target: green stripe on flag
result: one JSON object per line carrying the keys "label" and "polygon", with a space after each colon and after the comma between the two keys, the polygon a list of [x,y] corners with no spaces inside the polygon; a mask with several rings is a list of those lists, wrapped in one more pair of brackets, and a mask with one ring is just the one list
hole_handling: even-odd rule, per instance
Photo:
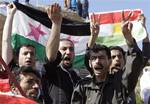
{"label": "green stripe on flag", "polygon": [[105,37],[101,37],[97,38],[96,42],[100,44],[103,44],[109,46],[117,46],[120,45],[118,46],[123,45],[124,42],[125,44],[125,38],[124,40],[123,35],[115,35],[117,36],[112,35],[112,36]]}
{"label": "green stripe on flag", "polygon": [[42,45],[34,41],[29,39],[17,34],[17,32],[15,35],[15,32],[12,36],[12,45],[15,50],[22,45],[27,44],[33,45],[36,49],[36,56],[37,60],[41,61],[45,61],[45,55],[46,57],[45,52],[45,47]]}
{"label": "green stripe on flag", "polygon": [[86,55],[78,55],[77,57],[76,55],[74,62],[73,67],[77,69],[80,69],[85,68],[84,61],[84,56]]}
{"label": "green stripe on flag", "polygon": [[[126,45],[126,42],[124,37],[122,33],[114,33],[113,35],[105,37],[98,37],[96,41],[96,43],[103,44],[109,46],[121,46]],[[145,29],[142,27],[136,30],[132,31],[133,36],[137,42],[141,40],[146,36]]]}
{"label": "green stripe on flag", "polygon": [[[12,36],[12,43],[13,47],[15,50],[22,45],[27,44],[34,45],[32,46],[36,47],[36,58],[41,61],[45,61],[45,56],[46,58],[45,51],[45,47],[42,45],[34,41],[24,37],[20,35],[14,33]],[[73,67],[78,69],[81,68],[85,68],[84,62],[83,58],[84,60],[84,55],[79,55],[75,57],[74,64],[73,63],[74,66]]]}

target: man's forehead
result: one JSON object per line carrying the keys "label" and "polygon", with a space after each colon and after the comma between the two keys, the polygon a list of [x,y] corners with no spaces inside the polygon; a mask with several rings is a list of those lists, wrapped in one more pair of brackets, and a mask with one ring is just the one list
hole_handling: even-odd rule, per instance
{"label": "man's forehead", "polygon": [[105,50],[101,50],[97,52],[93,52],[92,50],[91,55],[92,56],[97,56],[102,55],[106,55],[106,51]]}
{"label": "man's forehead", "polygon": [[70,40],[61,40],[60,43],[68,43],[72,44],[74,43]]}
{"label": "man's forehead", "polygon": [[25,79],[32,80],[40,80],[40,78],[39,78],[33,73],[23,73],[19,75],[21,76],[21,77]]}
{"label": "man's forehead", "polygon": [[30,46],[28,47],[24,46],[20,48],[20,51],[35,51],[35,48]]}
{"label": "man's forehead", "polygon": [[71,47],[74,47],[73,43],[69,41],[65,40],[61,41],[60,40],[60,45],[58,46],[63,47],[69,47],[67,46]]}
{"label": "man's forehead", "polygon": [[123,53],[119,50],[115,49],[113,50],[111,50],[111,55],[116,54],[121,54]]}

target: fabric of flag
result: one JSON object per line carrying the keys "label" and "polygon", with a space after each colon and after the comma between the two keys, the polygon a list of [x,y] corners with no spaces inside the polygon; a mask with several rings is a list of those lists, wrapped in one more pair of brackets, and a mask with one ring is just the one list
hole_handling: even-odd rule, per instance
{"label": "fabric of flag", "polygon": [[[50,34],[51,22],[48,18],[46,13],[25,6],[17,3],[15,3],[18,9],[14,17],[13,25],[12,38],[13,47],[16,49],[18,47],[22,44],[29,44],[29,43],[35,46],[36,47],[37,57],[38,60],[44,60],[45,58],[45,47],[49,34]],[[79,68],[84,68],[84,55],[86,47],[87,42],[90,34],[90,23],[80,23],[69,20],[63,18],[62,26],[61,31],[61,38],[65,38],[70,39],[74,42],[75,46],[75,53],[76,55],[74,63],[74,67]],[[112,12],[95,13],[97,19],[98,18],[100,17],[100,23],[99,21],[100,26],[100,30],[98,40],[97,38],[97,43],[104,44],[108,46],[117,45],[122,46],[120,45],[125,45],[125,41],[122,34],[121,29],[121,12],[123,11],[110,11]],[[132,10],[133,14],[130,18],[133,24],[133,29],[132,33],[134,38],[138,41],[142,40],[146,35],[145,29],[142,27],[141,23],[137,22],[137,17],[143,12],[139,9],[134,9],[136,10]],[[131,10],[124,10],[125,12],[125,18]]]}
{"label": "fabric of flag", "polygon": [[16,95],[11,92],[10,88],[9,79],[7,78],[5,78],[1,75],[5,75],[1,73],[0,74],[2,77],[0,77],[0,104],[37,104],[35,101],[31,100],[20,95]]}
{"label": "fabric of flag", "polygon": [[8,93],[4,92],[6,93],[0,92],[0,104],[38,104],[34,101],[29,99],[22,96],[17,96],[11,93],[12,92],[6,92]]}
{"label": "fabric of flag", "polygon": [[6,79],[1,79],[0,77],[0,92],[6,92],[10,91],[9,79],[8,78]]}
{"label": "fabric of flag", "polygon": [[31,104],[37,104],[36,102],[30,99],[24,97],[20,95],[17,95],[11,92],[10,84],[9,83],[10,81],[14,82],[14,84],[19,91],[20,91],[20,89],[16,84],[16,80],[13,79],[15,79],[13,75],[9,70],[10,70],[9,68],[4,61],[0,55],[0,104],[28,104],[26,103]]}
{"label": "fabric of flag", "polygon": [[8,78],[8,74],[5,72],[0,72],[0,104],[37,104],[35,101],[31,100],[20,95],[21,96],[16,95],[11,92],[9,81],[11,79]]}
{"label": "fabric of flag", "polygon": [[[113,46],[111,45],[115,46],[117,45],[121,46],[126,44],[124,37],[121,31],[122,12],[122,10],[118,10],[118,11],[107,12],[99,13],[95,13],[96,17],[97,18],[101,19],[99,20],[100,28],[99,36],[102,36],[96,40],[98,41],[96,42],[107,45],[108,46]],[[138,16],[142,14],[142,10],[138,9],[133,9],[135,10],[124,10],[124,14],[126,18],[129,14],[129,12],[132,12],[132,14],[129,20],[130,21],[133,23],[133,27],[132,31],[133,37],[137,40],[135,41],[139,41],[145,37],[146,35],[145,29],[142,27],[141,23],[137,21]]]}

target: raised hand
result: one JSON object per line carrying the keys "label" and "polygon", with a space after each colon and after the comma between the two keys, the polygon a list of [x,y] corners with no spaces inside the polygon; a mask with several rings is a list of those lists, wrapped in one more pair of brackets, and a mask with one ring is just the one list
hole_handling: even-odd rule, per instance
{"label": "raised hand", "polygon": [[13,18],[16,11],[16,6],[12,3],[11,3],[7,5],[7,17],[4,25],[2,39],[2,57],[7,65],[10,64],[11,60],[12,62],[13,56],[13,49],[11,43],[11,36],[12,32],[11,34],[12,30]]}
{"label": "raised hand", "polygon": [[132,45],[133,41],[133,40],[132,33],[131,35],[133,25],[129,20],[132,14],[132,10],[131,13],[130,11],[127,17],[125,17],[125,14],[123,10],[122,15],[122,24],[121,29],[122,27],[122,32],[126,40],[128,45]]}
{"label": "raised hand", "polygon": [[96,15],[93,13],[91,16],[91,21],[90,25],[91,35],[93,35],[98,36],[99,30],[99,29],[100,15],[99,18],[96,19]]}
{"label": "raised hand", "polygon": [[51,19],[52,23],[59,24],[61,24],[62,21],[61,8],[59,5],[60,4],[54,3],[56,4],[52,4],[52,5],[48,7],[47,12],[49,18]]}
{"label": "raised hand", "polygon": [[48,16],[52,23],[51,32],[48,39],[46,47],[46,55],[49,61],[54,61],[56,59],[59,46],[60,36],[61,25],[62,21],[61,8],[59,5],[60,4],[55,3],[48,7],[47,12]]}
{"label": "raised hand", "polygon": [[145,27],[146,27],[146,19],[144,15],[145,14],[141,14],[138,18],[138,21],[142,23],[141,24]]}
{"label": "raised hand", "polygon": [[16,11],[16,7],[13,3],[9,3],[11,4],[8,4],[7,9],[7,14],[10,15],[8,14],[14,15]]}
{"label": "raised hand", "polygon": [[93,46],[95,43],[97,36],[98,38],[99,30],[99,24],[97,23],[100,23],[100,15],[99,18],[96,19],[96,15],[93,13],[91,16],[90,28],[91,34],[91,35],[88,42],[88,46],[89,48],[93,47]]}

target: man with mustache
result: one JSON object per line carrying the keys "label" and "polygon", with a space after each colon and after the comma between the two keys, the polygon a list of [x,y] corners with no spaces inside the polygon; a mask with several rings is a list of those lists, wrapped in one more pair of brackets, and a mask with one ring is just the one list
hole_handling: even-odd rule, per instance
{"label": "man with mustache", "polygon": [[[34,69],[31,67],[23,66],[18,69],[20,70],[16,70],[12,72],[15,74],[17,82],[18,82],[22,90],[25,94],[27,97],[28,98],[33,100],[39,103],[43,104],[42,96],[40,96],[41,94],[41,77],[39,73]],[[16,87],[15,87],[13,82],[11,80],[10,82],[11,86],[11,90],[13,94],[20,95],[20,93]]]}
{"label": "man with mustache", "polygon": [[46,55],[48,60],[46,64],[44,65],[46,73],[45,74],[43,77],[43,86],[45,98],[46,99],[45,102],[47,104],[70,104],[71,98],[72,93],[74,85],[76,84],[79,79],[80,79],[72,68],[73,61],[75,54],[74,49],[74,45],[72,41],[67,39],[60,39],[60,32],[62,20],[61,9],[61,7],[56,3],[49,7],[47,11],[48,15],[48,16],[52,22],[52,29],[55,31],[51,31],[51,35],[49,36],[48,41],[46,47]]}
{"label": "man with mustache", "polygon": [[[97,22],[94,17],[93,19],[93,23],[91,27],[92,28],[96,28],[91,32],[92,34],[89,40],[88,45],[87,52],[85,58],[86,65],[91,74],[91,77],[88,77],[80,81],[79,82],[75,88],[73,93],[72,98],[71,104],[128,104],[129,98],[131,94],[134,90],[137,82],[138,81],[138,77],[143,67],[143,58],[141,50],[138,47],[136,43],[131,34],[132,24],[128,21],[131,15],[131,12],[127,18],[125,18],[123,11],[122,16],[122,31],[125,39],[129,48],[128,52],[127,53],[127,58],[122,48],[118,47],[111,48],[113,49],[113,51],[109,49],[105,46],[95,44],[95,41],[98,35],[99,28],[96,26],[96,22]],[[109,74],[110,68],[114,70],[116,70],[117,74]],[[115,59],[116,57],[116,61],[113,61],[113,57]],[[112,61],[114,65],[111,65]]]}
{"label": "man with mustache", "polygon": [[125,64],[125,59],[126,61],[125,55],[125,51],[119,46],[112,46],[110,47],[111,53],[111,57],[112,61],[110,67],[110,74],[112,74],[116,73],[120,70],[122,70]]}

